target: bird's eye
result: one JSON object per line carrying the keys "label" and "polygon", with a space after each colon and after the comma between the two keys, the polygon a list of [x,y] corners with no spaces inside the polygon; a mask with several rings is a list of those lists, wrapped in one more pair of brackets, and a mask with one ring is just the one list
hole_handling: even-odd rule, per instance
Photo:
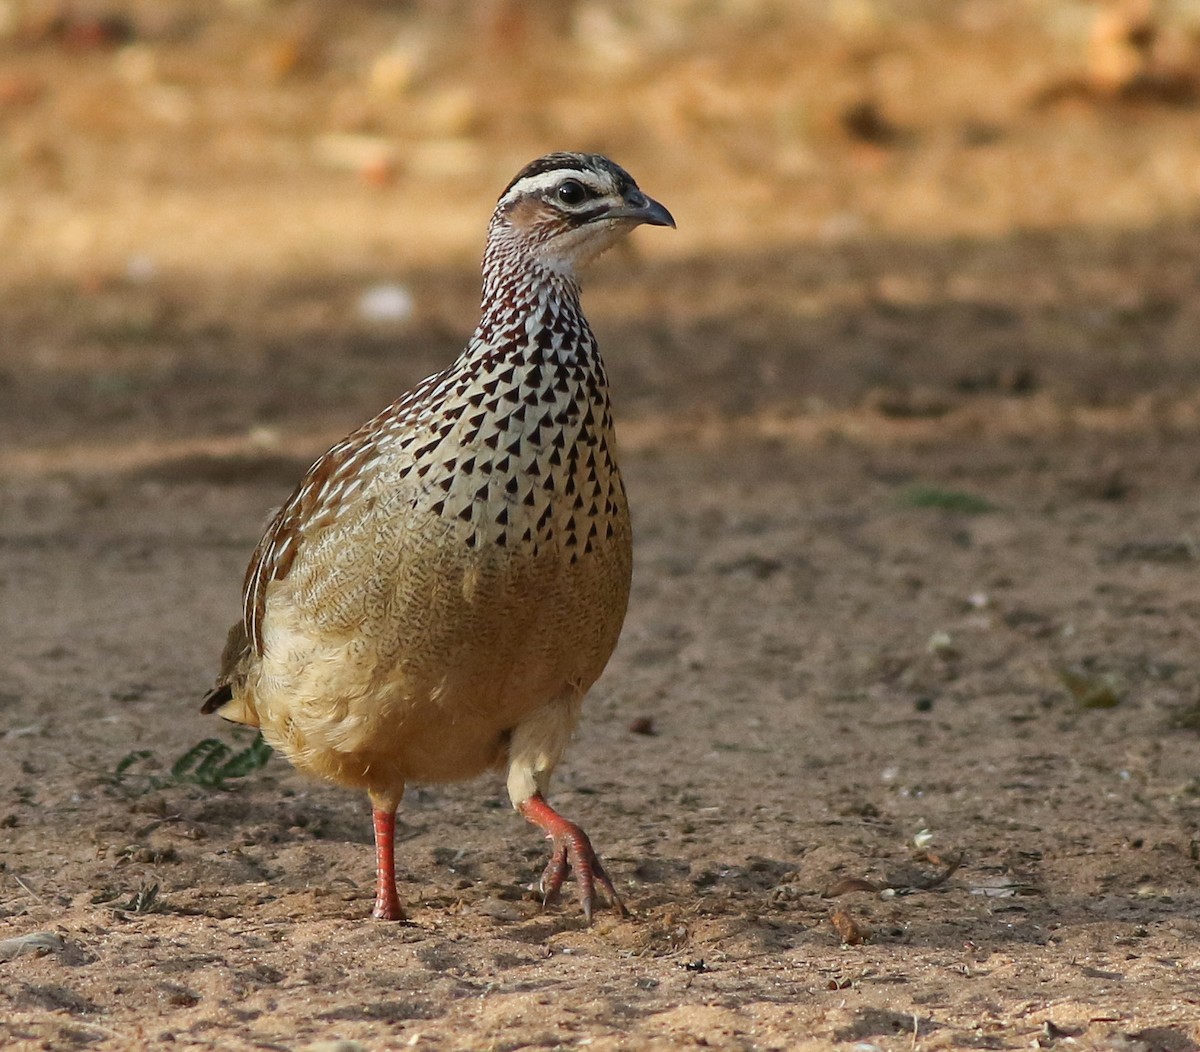
{"label": "bird's eye", "polygon": [[570,206],[578,205],[587,198],[587,190],[581,183],[573,179],[568,179],[558,189],[557,194],[560,201]]}

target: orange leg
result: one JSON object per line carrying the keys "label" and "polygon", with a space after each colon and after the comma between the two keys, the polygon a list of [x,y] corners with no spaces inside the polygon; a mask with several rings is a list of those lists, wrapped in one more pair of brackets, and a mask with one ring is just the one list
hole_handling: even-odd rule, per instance
{"label": "orange leg", "polygon": [[568,870],[574,870],[585,919],[591,922],[597,884],[605,891],[619,916],[628,916],[628,911],[622,903],[584,831],[578,826],[564,818],[547,803],[540,793],[536,793],[519,805],[520,812],[531,822],[543,830],[552,844],[551,857],[539,884],[545,906],[557,900],[559,892]]}
{"label": "orange leg", "polygon": [[373,818],[376,858],[377,891],[373,914],[376,919],[402,921],[406,919],[404,910],[400,902],[395,881],[394,845],[395,833],[395,807],[390,808],[375,806],[373,810]]}

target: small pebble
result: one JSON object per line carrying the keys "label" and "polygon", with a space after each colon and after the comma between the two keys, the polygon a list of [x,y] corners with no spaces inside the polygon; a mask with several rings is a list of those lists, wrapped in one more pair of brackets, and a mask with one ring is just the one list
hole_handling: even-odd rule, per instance
{"label": "small pebble", "polygon": [[131,256],[126,262],[125,271],[126,279],[131,283],[140,285],[148,283],[158,276],[158,267],[153,257],[147,254],[142,253]]}
{"label": "small pebble", "polygon": [[62,950],[65,944],[60,936],[52,932],[39,932],[16,937],[0,941],[0,961],[6,962],[26,954],[42,955],[50,952]]}
{"label": "small pebble", "polygon": [[394,284],[380,284],[371,287],[364,291],[358,300],[358,313],[364,319],[371,322],[400,322],[408,320],[412,315],[415,306],[414,299],[410,291],[402,285]]}

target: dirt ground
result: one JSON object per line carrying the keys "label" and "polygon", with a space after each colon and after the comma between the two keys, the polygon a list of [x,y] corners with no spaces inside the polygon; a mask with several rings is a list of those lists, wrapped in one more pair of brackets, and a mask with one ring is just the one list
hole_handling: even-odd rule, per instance
{"label": "dirt ground", "polygon": [[[763,3],[697,5],[694,21],[622,5],[288,4],[0,5],[0,231],[0,742],[0,1045],[7,1049],[878,1049],[1045,1048],[1172,1052],[1200,1049],[1200,296],[1200,115],[1189,93],[1194,25],[1165,17],[1149,72],[1114,88],[1096,70],[1093,6],[1064,4],[835,5],[842,20]],[[173,763],[209,736],[245,749],[251,739],[198,714],[263,521],[323,447],[456,354],[475,320],[478,253],[491,199],[520,162],[563,145],[607,149],[676,214],[680,232],[646,231],[589,275],[584,297],[609,365],[637,537],[633,601],[619,650],[590,700],[552,799],[588,830],[634,916],[584,925],[572,893],[543,913],[532,891],[546,846],[508,807],[501,780],[411,790],[400,811],[400,888],[411,923],[372,923],[373,865],[367,800],[299,777],[280,760],[213,789],[169,774]],[[361,309],[363,291],[391,282],[412,295],[411,317],[374,319]],[[585,72],[552,95],[515,58],[548,77]],[[461,18],[462,34],[438,34],[436,18]]]}

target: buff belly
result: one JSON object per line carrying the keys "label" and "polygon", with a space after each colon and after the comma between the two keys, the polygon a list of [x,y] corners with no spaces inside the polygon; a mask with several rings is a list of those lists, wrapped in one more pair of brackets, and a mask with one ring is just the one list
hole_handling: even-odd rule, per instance
{"label": "buff belly", "polygon": [[264,621],[264,653],[239,702],[255,716],[265,738],[297,767],[341,783],[381,791],[396,791],[406,782],[430,783],[468,779],[505,762],[513,730],[550,707],[562,706],[568,736],[576,721],[581,697],[603,669],[616,644],[628,599],[631,561],[627,526],[607,543],[570,563],[552,545],[537,552],[487,548],[465,554],[460,546],[432,547],[366,568],[323,565],[319,553],[270,589]]}

